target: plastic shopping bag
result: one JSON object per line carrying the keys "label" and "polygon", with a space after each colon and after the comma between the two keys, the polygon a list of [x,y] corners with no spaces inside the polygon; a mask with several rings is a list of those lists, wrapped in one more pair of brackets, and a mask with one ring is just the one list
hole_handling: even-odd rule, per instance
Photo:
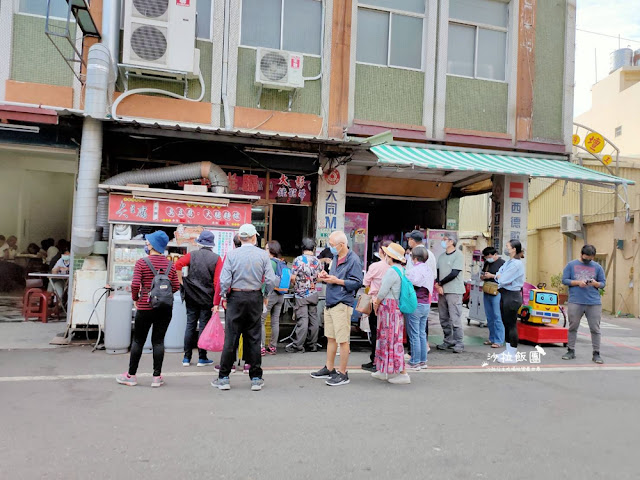
{"label": "plastic shopping bag", "polygon": [[225,333],[224,328],[220,320],[218,313],[214,313],[201,334],[198,341],[198,348],[209,351],[216,352],[220,352],[223,350]]}

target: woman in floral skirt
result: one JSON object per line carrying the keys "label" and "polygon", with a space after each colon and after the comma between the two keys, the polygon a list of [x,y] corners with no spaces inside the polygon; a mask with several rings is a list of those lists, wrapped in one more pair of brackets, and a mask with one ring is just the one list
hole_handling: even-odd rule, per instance
{"label": "woman in floral skirt", "polygon": [[374,378],[394,384],[410,384],[410,378],[405,369],[404,349],[403,345],[404,317],[399,308],[399,302],[404,265],[406,261],[404,257],[405,251],[398,243],[392,243],[386,247],[382,247],[385,254],[385,260],[390,266],[383,278],[374,306],[375,311],[378,318],[378,327],[375,360],[376,372],[371,374]]}

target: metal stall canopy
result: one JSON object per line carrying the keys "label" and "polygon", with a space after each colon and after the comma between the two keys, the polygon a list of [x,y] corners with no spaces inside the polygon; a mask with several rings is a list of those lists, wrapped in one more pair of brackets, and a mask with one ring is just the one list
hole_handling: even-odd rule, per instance
{"label": "metal stall canopy", "polygon": [[598,185],[634,185],[634,181],[595,171],[572,163],[561,157],[557,159],[541,158],[529,156],[519,156],[508,154],[484,153],[432,148],[421,148],[384,144],[371,147],[371,151],[378,157],[378,164],[387,166],[406,167],[462,173],[468,172],[469,176],[480,173],[488,174],[523,175],[540,178],[551,178]]}

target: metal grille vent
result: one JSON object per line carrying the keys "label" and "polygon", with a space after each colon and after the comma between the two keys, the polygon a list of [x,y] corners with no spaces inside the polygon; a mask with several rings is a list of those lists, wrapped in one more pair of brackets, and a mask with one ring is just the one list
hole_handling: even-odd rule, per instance
{"label": "metal grille vent", "polygon": [[134,7],[139,14],[144,17],[149,18],[155,18],[160,17],[166,13],[168,9],[169,0],[133,0]]}
{"label": "metal grille vent", "polygon": [[157,61],[163,57],[167,50],[166,30],[158,27],[147,25],[143,25],[134,29],[132,33],[130,42],[132,51],[140,58],[147,61]]}
{"label": "metal grille vent", "polygon": [[269,52],[263,56],[260,62],[260,67],[261,75],[267,79],[276,82],[285,80],[288,72],[288,60],[284,55],[273,52]]}

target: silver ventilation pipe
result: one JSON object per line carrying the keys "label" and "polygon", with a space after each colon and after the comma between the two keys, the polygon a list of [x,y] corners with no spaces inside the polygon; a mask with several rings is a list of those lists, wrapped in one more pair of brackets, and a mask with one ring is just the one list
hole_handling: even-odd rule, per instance
{"label": "silver ventilation pipe", "polygon": [[208,178],[211,183],[213,192],[224,193],[228,191],[228,181],[227,176],[223,170],[218,166],[210,162],[199,162],[160,168],[155,169],[131,171],[119,174],[104,181],[103,184],[123,186],[129,184],[139,184],[150,185],[162,183],[170,183],[189,180],[194,180],[202,178]]}

